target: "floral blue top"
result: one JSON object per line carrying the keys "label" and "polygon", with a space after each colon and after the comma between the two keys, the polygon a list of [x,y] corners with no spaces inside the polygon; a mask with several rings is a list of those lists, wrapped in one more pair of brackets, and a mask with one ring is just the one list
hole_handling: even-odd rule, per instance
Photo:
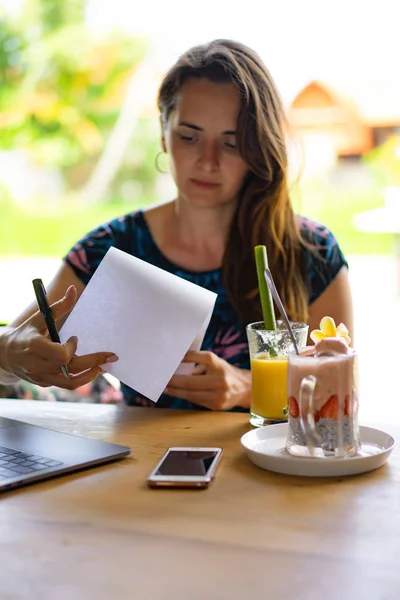
{"label": "floral blue top", "polygon": [[[112,246],[216,293],[217,298],[213,314],[206,332],[201,349],[211,351],[235,366],[245,369],[250,368],[247,338],[241,326],[240,319],[229,301],[223,285],[221,268],[203,272],[195,272],[183,269],[172,263],[163,255],[154,241],[146,221],[143,211],[139,210],[108,222],[91,231],[72,248],[64,259],[71,267],[82,282],[87,284],[108,250]],[[309,289],[309,304],[316,300],[332,281],[342,267],[348,265],[335,238],[326,227],[303,217],[299,217],[301,230],[305,239],[319,250],[315,252],[305,249]],[[184,409],[200,409],[198,405],[185,400],[168,396],[163,394],[156,404],[122,383],[121,388],[126,403],[130,405],[164,407]],[[235,407],[236,412],[248,410]]]}

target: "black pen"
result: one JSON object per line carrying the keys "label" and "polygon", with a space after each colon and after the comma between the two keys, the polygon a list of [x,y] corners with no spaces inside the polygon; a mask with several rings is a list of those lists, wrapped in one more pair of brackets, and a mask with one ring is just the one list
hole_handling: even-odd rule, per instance
{"label": "black pen", "polygon": [[[41,279],[34,279],[32,282],[34,289],[36,297],[37,302],[40,310],[43,316],[49,333],[50,339],[54,342],[61,343],[50,306],[48,302],[47,297],[46,291],[43,283]],[[66,365],[61,365],[61,369],[64,375],[68,380],[69,374],[68,369]]]}

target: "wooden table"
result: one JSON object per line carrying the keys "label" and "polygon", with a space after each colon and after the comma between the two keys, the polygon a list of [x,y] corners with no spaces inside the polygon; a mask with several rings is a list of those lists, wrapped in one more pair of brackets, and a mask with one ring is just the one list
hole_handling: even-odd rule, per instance
{"label": "wooden table", "polygon": [[[7,600],[22,598],[64,600],[133,600],[306,599],[398,600],[400,593],[400,455],[396,447],[387,466],[366,475],[340,479],[313,479],[290,477],[267,472],[252,466],[240,445],[240,436],[250,428],[245,414],[175,411],[82,404],[46,403],[8,400],[0,402],[0,414],[63,431],[121,443],[133,447],[132,457],[121,461],[0,495],[0,599]],[[209,489],[201,491],[148,489],[145,479],[167,447],[174,445],[222,446],[225,451],[215,481]],[[400,438],[400,429],[385,429]]]}

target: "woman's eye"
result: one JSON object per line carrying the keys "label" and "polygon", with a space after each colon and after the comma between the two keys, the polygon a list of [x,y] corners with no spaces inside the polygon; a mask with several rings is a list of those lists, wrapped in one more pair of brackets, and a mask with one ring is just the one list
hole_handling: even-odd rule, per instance
{"label": "woman's eye", "polygon": [[195,143],[197,140],[198,139],[194,136],[179,134],[180,139],[183,141],[190,143]]}
{"label": "woman's eye", "polygon": [[234,142],[230,142],[226,141],[225,143],[224,141],[224,148],[228,150],[229,151],[237,151],[237,146]]}

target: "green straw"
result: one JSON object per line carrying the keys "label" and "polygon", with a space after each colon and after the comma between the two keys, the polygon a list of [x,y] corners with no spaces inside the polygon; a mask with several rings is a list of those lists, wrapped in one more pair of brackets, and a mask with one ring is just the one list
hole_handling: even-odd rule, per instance
{"label": "green straw", "polygon": [[265,245],[259,245],[255,247],[255,257],[258,281],[260,298],[264,323],[265,329],[268,330],[276,330],[276,322],[274,310],[271,293],[264,276],[264,271],[267,266],[268,268],[267,251]]}

